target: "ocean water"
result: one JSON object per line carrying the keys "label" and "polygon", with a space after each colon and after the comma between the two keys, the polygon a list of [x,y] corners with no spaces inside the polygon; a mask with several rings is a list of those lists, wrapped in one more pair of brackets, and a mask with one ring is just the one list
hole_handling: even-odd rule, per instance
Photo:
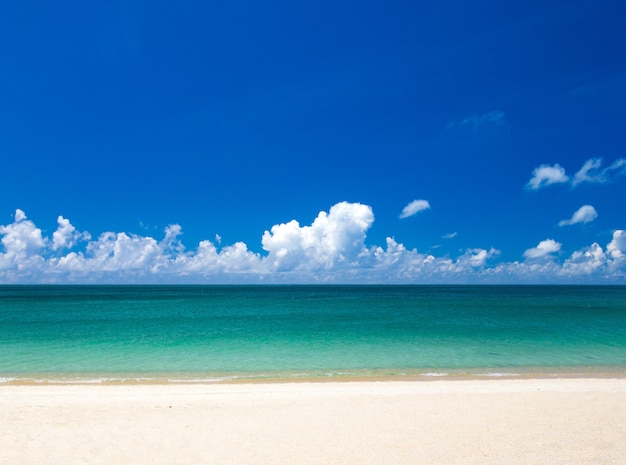
{"label": "ocean water", "polygon": [[529,373],[626,373],[626,286],[313,286],[0,286],[0,382],[129,381],[167,380],[184,382],[241,379],[341,377],[352,376],[430,376],[464,374],[511,375]]}

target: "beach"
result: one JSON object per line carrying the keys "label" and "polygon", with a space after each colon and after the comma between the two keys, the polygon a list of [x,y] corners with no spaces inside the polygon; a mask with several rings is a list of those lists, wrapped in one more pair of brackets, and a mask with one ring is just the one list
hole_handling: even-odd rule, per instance
{"label": "beach", "polygon": [[198,384],[80,384],[0,385],[0,464],[169,464],[521,464],[623,464],[626,453],[626,378],[589,378],[451,379],[426,381],[398,380],[332,382],[297,382]]}

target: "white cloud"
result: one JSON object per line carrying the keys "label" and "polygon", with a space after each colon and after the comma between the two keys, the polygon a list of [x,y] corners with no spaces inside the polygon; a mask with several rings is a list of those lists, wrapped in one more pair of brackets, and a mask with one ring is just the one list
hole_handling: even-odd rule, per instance
{"label": "white cloud", "polygon": [[563,263],[562,274],[569,275],[579,275],[584,274],[589,275],[601,269],[606,266],[606,255],[601,246],[594,242],[592,245],[581,250],[575,252]]}
{"label": "white cloud", "polygon": [[610,173],[614,171],[616,175],[622,175],[626,174],[626,159],[622,158],[617,160],[604,171],[606,171]]}
{"label": "white cloud", "polygon": [[540,242],[536,247],[528,249],[524,252],[523,256],[528,259],[532,260],[537,259],[553,258],[553,254],[558,253],[561,249],[562,244],[551,239],[547,239]]}
{"label": "white cloud", "polygon": [[27,254],[32,254],[37,252],[46,245],[43,238],[41,229],[37,228],[32,221],[28,220],[23,210],[17,209],[15,215],[15,219],[14,223],[7,226],[0,226],[0,232],[3,236],[1,241],[7,253],[16,255]]}
{"label": "white cloud", "polygon": [[273,269],[281,271],[296,270],[330,269],[339,265],[345,266],[353,262],[365,248],[364,242],[366,233],[375,219],[371,207],[357,203],[342,202],[333,206],[328,213],[321,211],[311,226],[300,226],[296,220],[273,226],[270,231],[265,231],[262,238],[263,249],[269,252],[268,259]]}
{"label": "white cloud", "polygon": [[[7,270],[3,273],[8,277],[13,276],[32,276],[40,266],[43,259],[39,254],[46,244],[46,242],[42,235],[41,229],[37,228],[32,221],[28,220],[23,210],[17,209],[15,214],[13,223],[5,226],[0,224],[1,242],[4,248],[5,252],[0,254],[0,270]],[[0,281],[2,277],[2,273],[0,273]]]}
{"label": "white cloud", "polygon": [[206,277],[228,274],[240,274],[250,273],[262,275],[264,272],[260,256],[248,250],[247,245],[242,242],[238,242],[232,245],[226,246],[219,251],[211,241],[203,240],[199,244],[195,252],[177,256],[170,262],[171,268],[166,272],[178,275],[186,275]]}
{"label": "white cloud", "polygon": [[76,229],[70,222],[62,216],[58,216],[57,220],[58,226],[57,230],[53,233],[52,242],[52,250],[68,249],[73,247],[79,240],[90,240],[91,238],[90,234],[86,232],[80,233]]}
{"label": "white cloud", "polygon": [[584,205],[577,210],[570,219],[560,221],[559,226],[573,225],[579,223],[588,223],[596,219],[598,215],[594,207],[590,205]]}
{"label": "white cloud", "polygon": [[178,253],[182,253],[185,248],[179,238],[182,234],[182,227],[177,224],[170,224],[165,229],[165,236],[160,245],[166,250],[170,250]]}
{"label": "white cloud", "polygon": [[157,241],[151,237],[138,236],[133,234],[107,232],[100,235],[96,242],[91,242],[87,247],[87,252],[91,257],[92,263],[96,264],[98,269],[105,271],[149,269],[160,251]]}
{"label": "white cloud", "polygon": [[[596,243],[565,256],[562,244],[549,238],[524,252],[524,261],[493,263],[500,252],[494,248],[470,248],[457,257],[437,256],[410,248],[388,236],[384,247],[365,245],[366,234],[375,219],[371,207],[362,204],[342,202],[331,207],[328,213],[321,211],[311,224],[302,226],[295,220],[274,226],[263,234],[261,241],[265,254],[253,253],[243,241],[221,247],[206,239],[193,248],[187,250],[181,242],[182,228],[178,225],[167,226],[161,239],[122,232],[105,232],[93,240],[85,233],[78,233],[68,220],[62,217],[57,218],[59,226],[51,238],[44,237],[41,230],[20,210],[16,211],[14,223],[0,227],[0,281],[5,283],[70,282],[100,283],[219,282],[243,282],[310,283],[314,282],[355,283],[473,283],[580,282],[586,283],[626,282],[626,231],[620,229],[613,232],[612,238],[605,248]],[[81,239],[88,242],[82,250],[73,250]]]}
{"label": "white cloud", "polygon": [[428,201],[420,199],[421,200],[414,200],[405,206],[399,216],[402,219],[410,217],[416,214],[421,211],[425,210],[430,209],[430,205]]}
{"label": "white cloud", "polygon": [[456,232],[451,232],[453,233],[449,233],[442,236],[443,239],[451,239],[457,236],[459,234]]}
{"label": "white cloud", "polygon": [[584,182],[599,183],[605,183],[610,181],[615,176],[626,174],[626,159],[618,159],[608,167],[602,170],[600,169],[602,165],[602,158],[595,158],[587,161],[575,175],[572,181],[572,185],[575,186]]}
{"label": "white cloud", "polygon": [[602,160],[599,158],[595,158],[587,161],[575,175],[571,183],[575,186],[583,182],[600,182],[600,174],[598,170],[602,164]]}
{"label": "white cloud", "polygon": [[16,209],[15,216],[14,214],[14,219],[15,223],[19,223],[22,222],[27,219],[25,212],[24,212],[20,209]]}
{"label": "white cloud", "polygon": [[[614,162],[608,167],[604,169],[600,169],[602,165],[602,158],[594,158],[586,161],[580,169],[571,180],[572,187],[575,187],[584,182],[597,183],[606,183],[618,176],[626,174],[626,158],[619,159]],[[570,178],[559,164],[553,166],[547,165],[541,165],[533,171],[533,176],[526,186],[528,189],[535,190],[548,185],[556,183],[564,183],[569,182]]]}
{"label": "white cloud", "polygon": [[615,267],[626,264],[626,231],[622,230],[615,230],[613,234],[611,242],[607,246],[607,254],[611,261],[611,265]]}
{"label": "white cloud", "polygon": [[456,263],[458,269],[465,269],[464,266],[459,267],[459,265],[468,265],[472,267],[484,267],[488,259],[500,254],[500,251],[493,248],[489,250],[477,248],[467,250],[465,254],[458,258]]}
{"label": "white cloud", "polygon": [[570,179],[566,174],[564,168],[557,164],[553,165],[555,166],[542,165],[534,169],[531,180],[527,184],[527,188],[534,190],[556,183],[565,183]]}

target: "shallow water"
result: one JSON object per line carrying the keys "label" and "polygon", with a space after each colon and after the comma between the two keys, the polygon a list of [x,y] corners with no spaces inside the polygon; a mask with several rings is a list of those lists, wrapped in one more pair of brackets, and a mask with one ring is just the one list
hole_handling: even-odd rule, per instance
{"label": "shallow water", "polygon": [[241,378],[426,375],[450,373],[601,372],[626,372],[626,286],[190,286],[1,286],[0,291],[0,381],[62,379],[107,380],[215,380]]}

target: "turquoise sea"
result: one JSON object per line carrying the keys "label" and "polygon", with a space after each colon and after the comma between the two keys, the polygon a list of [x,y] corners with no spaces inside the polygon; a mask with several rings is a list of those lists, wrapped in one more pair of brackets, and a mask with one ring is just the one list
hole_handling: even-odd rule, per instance
{"label": "turquoise sea", "polygon": [[313,286],[0,286],[0,383],[134,381],[206,382],[239,379],[405,376],[484,375],[611,373],[626,374],[626,286]]}

